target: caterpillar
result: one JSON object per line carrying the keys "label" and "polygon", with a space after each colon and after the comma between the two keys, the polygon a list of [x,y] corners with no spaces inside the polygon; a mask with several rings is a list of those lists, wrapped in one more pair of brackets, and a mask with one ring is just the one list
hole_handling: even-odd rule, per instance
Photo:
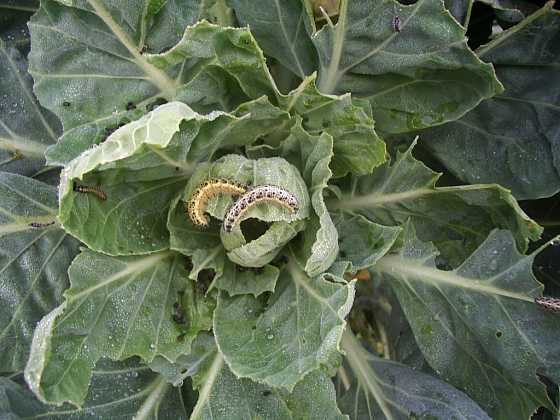
{"label": "caterpillar", "polygon": [[270,201],[278,204],[290,210],[291,214],[297,212],[299,207],[297,199],[292,193],[280,187],[272,185],[260,185],[249,190],[238,199],[228,210],[224,218],[224,231],[231,232],[243,214],[256,205],[264,201]]}
{"label": "caterpillar", "polygon": [[104,201],[108,198],[106,194],[100,187],[96,186],[89,186],[79,185],[76,183],[73,184],[73,189],[75,192],[82,193],[90,193],[96,195],[99,199]]}
{"label": "caterpillar", "polygon": [[264,267],[247,267],[236,265],[236,270],[239,272],[251,272],[257,274],[262,274],[264,270]]}
{"label": "caterpillar", "polygon": [[535,304],[544,309],[547,310],[554,312],[560,312],[560,298],[556,298],[547,296],[542,296],[544,297],[536,297],[534,300]]}
{"label": "caterpillar", "polygon": [[211,178],[202,183],[191,196],[188,202],[185,203],[187,214],[195,225],[202,226],[208,226],[209,220],[204,214],[206,205],[211,198],[221,193],[239,195],[245,193],[247,189],[245,186],[239,183],[225,179],[219,178]]}
{"label": "caterpillar", "polygon": [[44,228],[52,225],[55,224],[55,221],[51,221],[49,222],[33,222],[29,223],[29,226],[33,228]]}
{"label": "caterpillar", "polygon": [[397,15],[398,16],[394,16],[392,20],[392,26],[394,31],[397,32],[401,32],[401,30],[402,26],[400,17]]}

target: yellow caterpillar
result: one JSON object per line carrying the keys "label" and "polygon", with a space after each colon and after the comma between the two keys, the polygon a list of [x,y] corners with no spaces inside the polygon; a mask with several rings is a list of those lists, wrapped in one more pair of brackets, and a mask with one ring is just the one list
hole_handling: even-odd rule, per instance
{"label": "yellow caterpillar", "polygon": [[202,226],[208,226],[209,220],[204,214],[207,203],[213,197],[221,193],[239,195],[245,193],[246,187],[236,182],[225,179],[217,178],[213,178],[207,180],[198,187],[191,196],[188,202],[185,203],[187,214],[195,225]]}

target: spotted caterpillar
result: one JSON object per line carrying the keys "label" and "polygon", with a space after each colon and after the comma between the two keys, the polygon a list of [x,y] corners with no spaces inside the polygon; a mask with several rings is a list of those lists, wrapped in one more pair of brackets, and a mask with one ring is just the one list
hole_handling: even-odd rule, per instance
{"label": "spotted caterpillar", "polygon": [[297,199],[292,193],[280,187],[272,185],[260,185],[249,190],[240,197],[228,210],[224,218],[224,231],[231,232],[240,219],[243,214],[256,205],[262,202],[267,201],[276,203],[288,209],[292,213],[297,212],[299,207]]}
{"label": "spotted caterpillar", "polygon": [[238,183],[225,179],[217,178],[213,178],[207,180],[200,185],[191,196],[188,202],[185,203],[186,210],[188,215],[194,224],[200,226],[208,226],[209,220],[204,214],[207,203],[213,197],[221,193],[239,195],[245,193],[246,187]]}

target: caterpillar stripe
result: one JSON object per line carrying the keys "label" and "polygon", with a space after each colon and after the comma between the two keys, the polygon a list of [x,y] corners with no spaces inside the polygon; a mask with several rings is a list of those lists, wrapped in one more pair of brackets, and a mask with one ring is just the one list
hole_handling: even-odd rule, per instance
{"label": "caterpillar stripe", "polygon": [[290,192],[280,187],[272,185],[263,185],[252,188],[244,194],[230,207],[225,216],[223,225],[226,232],[231,232],[244,213],[259,203],[267,201],[276,203],[288,209],[292,213],[297,212],[299,207],[297,198]]}
{"label": "caterpillar stripe", "polygon": [[538,297],[534,300],[537,305],[543,309],[555,312],[560,312],[560,298],[556,298],[547,296],[542,296],[544,297]]}
{"label": "caterpillar stripe", "polygon": [[195,225],[202,226],[208,226],[209,220],[204,214],[207,203],[213,197],[221,193],[239,195],[245,193],[246,187],[236,182],[225,179],[217,178],[213,178],[207,180],[199,186],[191,196],[188,202],[185,203],[187,214]]}
{"label": "caterpillar stripe", "polygon": [[107,199],[107,195],[106,194],[100,187],[96,186],[89,186],[79,185],[76,183],[73,184],[73,189],[75,192],[82,193],[90,193],[96,195],[99,199],[103,201]]}

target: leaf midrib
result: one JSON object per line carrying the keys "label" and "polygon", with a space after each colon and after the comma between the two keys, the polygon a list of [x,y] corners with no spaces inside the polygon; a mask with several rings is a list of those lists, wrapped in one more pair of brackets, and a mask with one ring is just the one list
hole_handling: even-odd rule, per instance
{"label": "leaf midrib", "polygon": [[125,268],[90,287],[82,289],[78,293],[67,295],[68,302],[75,301],[80,297],[84,295],[88,295],[92,293],[96,290],[105,287],[130,275],[134,274],[138,274],[153,268],[155,264],[168,257],[172,254],[169,252],[164,252],[145,257],[133,262],[127,263]]}
{"label": "leaf midrib", "polygon": [[211,392],[224,365],[224,360],[222,355],[217,351],[213,362],[209,369],[207,374],[204,379],[205,381],[204,385],[199,393],[199,397],[191,415],[191,419],[195,420],[201,417],[202,412],[209,401]]}
{"label": "leaf midrib", "polygon": [[[334,41],[332,49],[332,55],[324,78],[321,78],[319,85],[319,90],[324,93],[329,94],[334,92],[340,78],[352,68],[373,56],[384,49],[388,45],[392,42],[394,38],[400,34],[400,32],[395,32],[389,36],[375,48],[370,51],[347,66],[341,69],[339,68],[343,53],[346,34],[347,14],[348,0],[341,0],[339,18],[336,26],[334,29]],[[424,4],[425,0],[418,0],[414,5],[410,14],[406,19],[402,21],[401,30],[406,27],[409,21],[414,18],[420,8]]]}
{"label": "leaf midrib", "polygon": [[131,54],[136,64],[150,77],[150,81],[155,85],[168,100],[174,97],[177,87],[176,83],[165,73],[148,62],[139,52],[130,38],[114,20],[109,12],[99,0],[87,0],[98,16],[106,25],[122,44]]}
{"label": "leaf midrib", "polygon": [[513,292],[485,284],[485,283],[492,279],[486,279],[483,281],[473,278],[469,278],[459,275],[454,271],[447,271],[439,270],[433,267],[426,266],[416,262],[412,262],[408,259],[397,255],[387,255],[378,261],[375,268],[390,275],[401,275],[406,279],[414,280],[433,285],[443,284],[469,290],[486,295],[504,297],[534,303],[534,298],[525,294]]}

